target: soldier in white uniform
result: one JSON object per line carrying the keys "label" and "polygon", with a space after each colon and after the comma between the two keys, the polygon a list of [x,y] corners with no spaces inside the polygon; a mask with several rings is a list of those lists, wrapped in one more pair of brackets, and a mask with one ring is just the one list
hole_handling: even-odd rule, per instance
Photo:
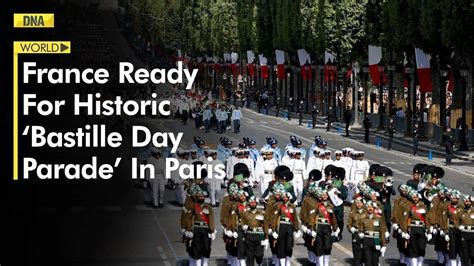
{"label": "soldier in white uniform", "polygon": [[368,179],[369,175],[369,166],[370,168],[368,161],[364,160],[364,152],[360,151],[354,152],[354,154],[356,159],[353,162],[352,167],[352,171],[350,181],[354,183],[355,184],[357,184],[362,181],[366,181]]}
{"label": "soldier in white uniform", "polygon": [[350,178],[351,171],[352,165],[352,153],[354,150],[350,148],[345,148],[343,149],[342,150],[342,154],[343,156],[341,160],[343,161],[346,174],[345,180],[349,180]]}
{"label": "soldier in white uniform", "polygon": [[291,159],[295,156],[294,155],[291,151],[292,151],[292,148],[287,146],[286,148],[285,146],[285,154],[282,159],[281,161],[281,165],[284,165],[289,167]]}
{"label": "soldier in white uniform", "polygon": [[[210,195],[211,203],[212,207],[219,207],[220,203],[220,196],[221,186],[223,183],[223,179],[217,179],[216,177],[217,173],[213,172],[214,176],[208,176],[208,179]],[[218,160],[217,157],[217,151],[213,149],[209,149],[211,150],[208,150],[209,157],[212,158],[212,161],[206,160],[207,161],[203,162],[213,166],[214,167],[219,164],[222,164],[222,161]]]}
{"label": "soldier in white uniform", "polygon": [[250,172],[250,176],[249,176],[248,180],[251,185],[255,187],[257,184],[258,186],[258,180],[256,179],[255,172],[255,162],[251,156],[250,155],[250,150],[246,148],[245,150],[244,148],[244,157],[242,162],[246,164]]}
{"label": "soldier in white uniform", "polygon": [[306,175],[306,170],[305,161],[301,159],[301,152],[298,148],[293,150],[294,156],[294,158],[290,160],[290,165],[289,167],[291,171],[292,171],[294,176],[292,182],[298,202],[298,205],[300,205],[302,201],[302,195],[304,184],[304,178]]}
{"label": "soldier in white uniform", "polygon": [[325,168],[329,165],[333,165],[334,163],[332,159],[331,158],[331,151],[329,150],[324,150],[326,151],[322,152],[324,155],[322,162],[322,170],[320,171],[324,171]]}
{"label": "soldier in white uniform", "polygon": [[274,169],[278,166],[278,162],[273,158],[273,149],[269,148],[262,148],[261,151],[262,156],[262,160],[257,164],[256,169],[256,177],[260,184],[261,192],[263,195],[264,193],[268,187],[269,183],[274,180]]}
{"label": "soldier in white uniform", "polygon": [[312,153],[313,155],[309,157],[306,169],[307,169],[308,172],[315,169],[321,171],[322,167],[322,160],[320,157],[320,149],[316,146],[315,145],[312,149],[313,152]]}
{"label": "soldier in white uniform", "polygon": [[152,148],[152,156],[148,158],[147,163],[154,165],[154,176],[150,176],[150,181],[152,189],[152,199],[153,197],[152,203],[154,208],[163,208],[163,202],[165,187],[167,181],[164,175],[165,163],[166,165],[164,158],[162,158],[162,152],[156,148]]}
{"label": "soldier in white uniform", "polygon": [[342,159],[342,151],[338,150],[336,150],[335,153],[335,160],[333,161],[333,165],[337,167],[340,167],[345,169],[345,165],[343,160]]}

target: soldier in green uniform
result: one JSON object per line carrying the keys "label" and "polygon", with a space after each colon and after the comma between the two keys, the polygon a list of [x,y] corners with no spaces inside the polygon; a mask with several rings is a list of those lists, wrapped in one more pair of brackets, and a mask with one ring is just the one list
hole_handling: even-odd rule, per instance
{"label": "soldier in green uniform", "polygon": [[472,203],[473,197],[467,195],[463,195],[463,208],[461,208],[458,215],[459,223],[459,229],[461,236],[461,250],[460,254],[462,266],[469,265],[474,265],[474,211],[472,207]]}
{"label": "soldier in green uniform", "polygon": [[316,256],[318,261],[317,265],[328,266],[332,249],[332,236],[339,234],[339,229],[337,225],[337,220],[334,213],[334,206],[329,199],[328,192],[321,188],[317,188],[316,192],[319,202],[310,212],[311,224],[307,227],[312,230],[312,235],[316,234],[316,238],[313,251]]}
{"label": "soldier in green uniform", "polygon": [[237,247],[237,257],[241,264],[245,265],[246,254],[245,241],[245,230],[243,227],[242,219],[244,214],[248,209],[248,203],[247,201],[248,197],[248,193],[240,188],[237,193],[238,195],[238,201],[234,202],[231,211],[231,216],[230,229],[232,232],[232,236],[235,240],[234,241],[234,247]]}
{"label": "soldier in green uniform", "polygon": [[456,190],[450,189],[448,192],[451,202],[444,211],[444,215],[442,215],[441,229],[442,235],[444,235],[446,243],[445,260],[447,263],[449,260],[449,265],[457,265],[457,257],[459,253],[461,247],[460,242],[460,237],[458,229],[459,227],[459,219],[458,215],[461,210],[461,206],[458,206],[458,201],[460,197],[460,193]]}
{"label": "soldier in green uniform", "polygon": [[197,185],[193,185],[191,189],[191,194],[194,199],[192,213],[189,217],[192,222],[192,229],[188,236],[190,240],[187,244],[191,245],[188,251],[190,258],[190,265],[198,265],[207,266],[210,257],[211,249],[211,240],[214,240],[216,233],[214,223],[214,217],[212,208],[210,204],[204,202],[205,198],[205,192]]}
{"label": "soldier in green uniform", "polygon": [[355,205],[355,209],[350,213],[348,218],[347,225],[348,230],[351,232],[352,236],[353,263],[354,266],[359,266],[363,264],[363,259],[364,255],[362,239],[359,236],[359,230],[361,227],[361,223],[367,216],[366,210],[362,201],[362,197],[360,195],[354,198]]}
{"label": "soldier in green uniform", "polygon": [[[316,232],[311,230],[312,226],[310,217],[312,209],[319,203],[316,195],[316,191],[318,188],[318,184],[315,182],[308,182],[308,184],[303,191],[305,194],[300,211],[300,219],[303,236],[304,244],[307,249],[308,255],[308,259],[310,263],[317,264],[317,259],[315,254],[313,251],[315,242]],[[318,170],[312,170],[309,176],[314,178],[315,174],[319,172],[319,179],[321,179],[321,172]]]}
{"label": "soldier in green uniform", "polygon": [[345,178],[345,169],[341,167],[336,167],[332,176],[332,188],[328,188],[328,193],[331,193],[331,190],[335,188],[334,192],[335,192],[334,196],[330,197],[334,206],[334,213],[336,217],[337,223],[339,229],[339,233],[335,237],[335,241],[339,241],[342,240],[342,231],[344,227],[344,206],[343,202],[347,197],[348,191],[347,187],[342,183]]}
{"label": "soldier in green uniform", "polygon": [[253,196],[248,199],[248,210],[242,214],[242,227],[245,233],[245,243],[246,265],[253,266],[255,262],[259,265],[261,265],[263,260],[264,251],[264,247],[268,247],[268,241],[265,234],[263,226],[264,220],[264,213],[263,209],[257,208],[257,199]]}
{"label": "soldier in green uniform", "polygon": [[399,252],[400,260],[400,264],[407,264],[406,258],[407,250],[407,245],[405,245],[406,241],[402,236],[402,227],[405,227],[406,220],[403,219],[403,214],[407,212],[409,208],[410,202],[408,198],[407,198],[409,186],[404,184],[399,186],[400,197],[395,198],[393,208],[392,215],[391,219],[393,232],[392,236],[397,240],[397,248]]}
{"label": "soldier in green uniform", "polygon": [[386,250],[386,241],[384,236],[387,229],[385,223],[385,219],[380,216],[376,215],[374,211],[373,202],[367,200],[366,205],[367,215],[360,223],[359,237],[363,240],[363,244],[365,260],[364,265],[367,266],[378,266],[380,256],[384,257],[384,254]]}
{"label": "soldier in green uniform", "polygon": [[220,220],[224,231],[223,238],[225,244],[225,248],[227,253],[227,262],[234,266],[237,262],[236,253],[236,249],[233,244],[234,240],[233,237],[232,230],[230,230],[231,224],[231,215],[232,207],[238,199],[238,195],[237,193],[239,189],[237,183],[230,183],[227,189],[227,195],[225,195],[222,201],[221,207]]}
{"label": "soldier in green uniform", "polygon": [[298,238],[302,235],[299,230],[300,225],[295,204],[293,204],[290,200],[292,196],[289,192],[279,190],[281,200],[275,203],[275,211],[271,230],[273,239],[276,240],[276,254],[281,266],[291,266],[291,258],[293,254],[294,238]]}
{"label": "soldier in green uniform", "polygon": [[429,212],[428,214],[432,223],[432,228],[434,228],[429,230],[433,235],[434,249],[437,254],[437,260],[439,264],[445,264],[445,258],[443,252],[445,244],[445,240],[443,236],[441,236],[441,229],[440,225],[442,222],[441,218],[443,215],[442,213],[444,212],[449,204],[449,200],[446,196],[447,187],[439,185],[438,188],[437,195],[432,198],[431,202]]}
{"label": "soldier in green uniform", "polygon": [[275,212],[277,212],[278,205],[277,203],[281,201],[281,195],[285,192],[285,187],[280,183],[278,182],[271,186],[271,191],[268,196],[266,203],[264,225],[264,231],[267,232],[270,247],[272,255],[272,264],[277,265],[279,264],[279,260],[277,257],[277,252],[276,239],[274,239],[272,234],[273,232],[273,228],[276,228]]}
{"label": "soldier in green uniform", "polygon": [[427,214],[428,210],[423,201],[421,201],[420,196],[416,190],[411,190],[408,195],[411,201],[411,204],[406,216],[403,217],[406,219],[406,224],[405,222],[401,230],[408,234],[408,240],[407,255],[411,265],[423,265],[423,264],[427,242],[432,239],[432,234],[428,232],[431,226],[431,222]]}

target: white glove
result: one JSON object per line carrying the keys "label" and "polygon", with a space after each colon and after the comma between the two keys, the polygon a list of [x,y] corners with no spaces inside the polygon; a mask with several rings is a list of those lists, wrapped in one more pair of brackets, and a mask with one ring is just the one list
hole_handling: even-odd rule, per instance
{"label": "white glove", "polygon": [[233,232],[232,235],[233,238],[238,238],[238,233],[237,232]]}
{"label": "white glove", "polygon": [[397,232],[399,233],[397,234],[402,234],[402,232],[401,228],[398,228]]}
{"label": "white glove", "polygon": [[211,240],[215,240],[215,233],[209,233],[208,236]]}
{"label": "white glove", "polygon": [[311,232],[310,233],[313,238],[317,236],[317,232],[312,230],[310,230]]}
{"label": "white glove", "polygon": [[460,225],[459,228],[459,230],[464,230],[465,227],[462,225]]}
{"label": "white glove", "polygon": [[435,228],[434,228],[432,233],[433,235],[437,235],[438,234],[438,230]]}
{"label": "white glove", "polygon": [[273,232],[272,235],[273,238],[276,239],[278,238],[278,234],[275,232]]}
{"label": "white glove", "polygon": [[440,230],[439,232],[440,236],[444,236],[445,234],[443,230]]}
{"label": "white glove", "polygon": [[338,227],[335,232],[334,230],[334,236],[338,236],[340,232],[340,230]]}
{"label": "white glove", "polygon": [[358,230],[354,227],[352,227],[351,226],[350,231],[352,234],[356,232]]}
{"label": "white glove", "polygon": [[189,238],[193,238],[193,232],[188,231],[188,233],[187,237]]}
{"label": "white glove", "polygon": [[301,233],[298,229],[298,231],[294,232],[294,237],[296,238],[300,238],[301,237]]}
{"label": "white glove", "polygon": [[450,239],[449,235],[445,235],[445,241],[448,242],[450,241]]}
{"label": "white glove", "polygon": [[381,253],[381,255],[383,258],[386,250],[386,246],[382,246],[384,247],[381,247],[380,251]]}
{"label": "white glove", "polygon": [[400,228],[399,227],[398,224],[394,223],[392,226],[392,229],[396,231]]}
{"label": "white glove", "polygon": [[434,227],[432,226],[430,226],[429,231],[428,229],[429,233],[433,233]]}
{"label": "white glove", "polygon": [[181,230],[181,234],[185,234],[186,230],[187,229],[182,228]]}
{"label": "white glove", "polygon": [[385,237],[387,240],[390,236],[390,234],[387,230],[385,233]]}
{"label": "white glove", "polygon": [[261,241],[261,245],[265,247],[265,250],[268,249],[269,243],[268,239],[263,240]]}
{"label": "white glove", "polygon": [[410,239],[410,235],[407,233],[402,233],[402,238],[407,239],[405,240],[409,240]]}
{"label": "white glove", "polygon": [[358,234],[361,239],[365,238],[364,237],[364,233],[360,233]]}
{"label": "white glove", "polygon": [[431,241],[432,237],[433,237],[431,233],[428,233],[427,235],[426,233],[427,241]]}
{"label": "white glove", "polygon": [[272,234],[273,230],[272,232],[272,229],[268,229],[268,235]]}
{"label": "white glove", "polygon": [[308,229],[305,225],[301,225],[301,228],[304,233],[306,233]]}
{"label": "white glove", "polygon": [[248,225],[243,225],[242,228],[245,232],[248,228]]}

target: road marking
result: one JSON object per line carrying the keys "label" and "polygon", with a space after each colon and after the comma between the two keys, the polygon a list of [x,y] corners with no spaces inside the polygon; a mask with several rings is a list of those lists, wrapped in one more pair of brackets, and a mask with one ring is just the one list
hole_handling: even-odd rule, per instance
{"label": "road marking", "polygon": [[172,252],[174,258],[177,258],[177,254],[176,251],[173,246],[170,240],[158,219],[156,215],[156,213],[154,210],[152,211],[154,219],[163,235],[165,239],[166,240],[169,247]]}
{"label": "road marking", "polygon": [[338,243],[334,243],[333,246],[335,247],[347,255],[347,256],[352,257],[353,255],[352,251],[351,251],[345,247]]}
{"label": "road marking", "polygon": [[167,260],[167,257],[162,247],[160,246],[157,247],[160,257],[164,260]]}

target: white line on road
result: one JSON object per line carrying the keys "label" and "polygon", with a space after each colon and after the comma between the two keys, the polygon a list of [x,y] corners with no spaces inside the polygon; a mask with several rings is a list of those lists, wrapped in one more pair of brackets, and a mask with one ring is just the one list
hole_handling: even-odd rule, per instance
{"label": "white line on road", "polygon": [[164,260],[167,260],[167,257],[162,247],[160,246],[157,247],[160,257]]}

